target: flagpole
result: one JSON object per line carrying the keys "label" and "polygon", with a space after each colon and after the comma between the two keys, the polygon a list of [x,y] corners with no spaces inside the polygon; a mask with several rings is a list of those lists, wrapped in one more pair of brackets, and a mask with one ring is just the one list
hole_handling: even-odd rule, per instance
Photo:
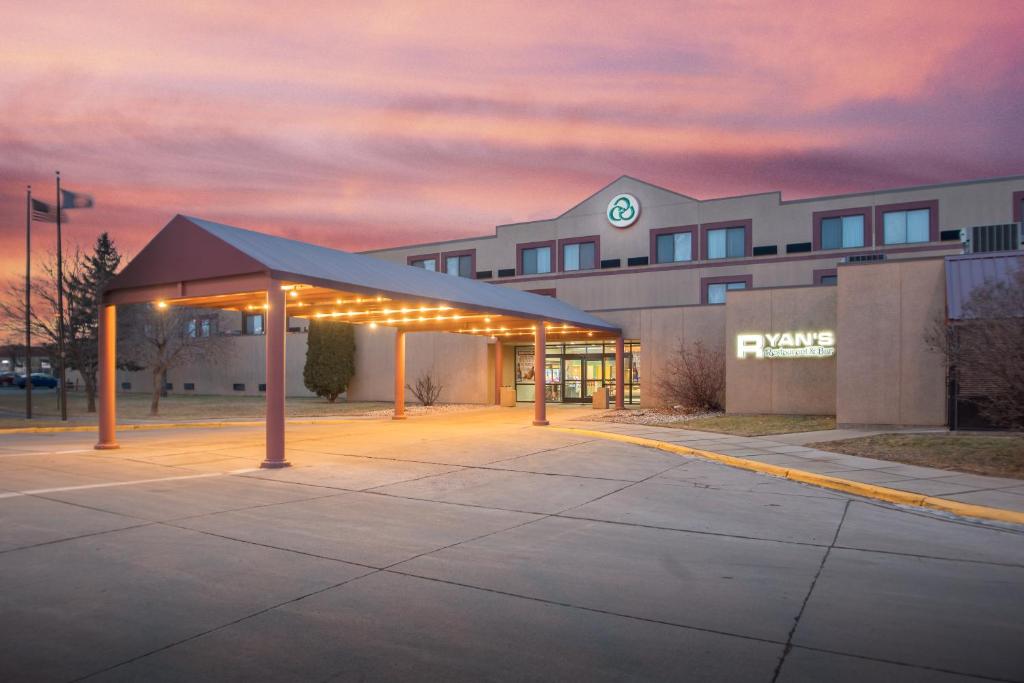
{"label": "flagpole", "polygon": [[32,419],[32,383],[31,376],[32,372],[31,363],[32,357],[31,334],[31,232],[32,212],[31,185],[27,185],[26,222],[26,253],[25,298],[25,339],[26,359],[25,408],[27,421]]}
{"label": "flagpole", "polygon": [[62,255],[61,232],[61,217],[62,209],[60,179],[59,169],[56,173],[56,226],[57,248],[57,273],[58,331],[58,390],[62,421],[67,421],[68,417],[67,404],[67,396],[65,382],[65,332],[63,294],[64,285]]}

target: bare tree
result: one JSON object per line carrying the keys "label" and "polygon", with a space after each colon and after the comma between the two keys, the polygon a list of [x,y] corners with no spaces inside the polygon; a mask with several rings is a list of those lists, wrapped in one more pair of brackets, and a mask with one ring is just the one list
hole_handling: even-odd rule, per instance
{"label": "bare tree", "polygon": [[938,320],[926,331],[925,342],[929,348],[945,356],[951,376],[957,380],[961,399],[969,401],[977,406],[979,414],[995,426],[1017,429],[1024,429],[1024,267],[1005,280],[990,282],[976,289],[964,305],[962,318],[958,320]]}
{"label": "bare tree", "polygon": [[423,406],[433,406],[439,397],[443,387],[434,376],[433,371],[428,370],[420,375],[417,379],[414,386],[407,386],[413,393]]}
{"label": "bare tree", "polygon": [[680,338],[676,348],[667,358],[662,371],[656,383],[658,392],[663,400],[674,406],[679,405],[690,411],[719,410],[723,408],[725,384],[725,357],[723,352],[708,348],[700,339],[687,346]]}
{"label": "bare tree", "polygon": [[[44,347],[55,349],[58,342],[58,315],[56,301],[56,286],[55,267],[51,262],[42,265],[43,275],[32,278],[32,290],[33,296],[31,322],[32,335]],[[24,340],[25,314],[25,290],[23,278],[10,281],[6,284],[0,304],[0,326],[13,338]],[[77,259],[65,265],[65,269],[72,270]]]}
{"label": "bare tree", "polygon": [[119,351],[123,367],[133,370],[150,370],[153,382],[150,415],[158,415],[160,397],[164,392],[168,371],[189,363],[202,362],[208,364],[215,363],[223,354],[229,343],[229,338],[219,334],[212,327],[204,327],[200,322],[210,317],[210,310],[179,307],[162,308],[152,304],[140,304],[121,307],[119,311]]}
{"label": "bare tree", "polygon": [[[49,354],[52,359],[56,358],[59,347],[59,314],[58,310],[56,264],[53,258],[41,265],[42,274],[32,279],[32,289],[31,328],[33,337]],[[95,357],[95,350],[91,353],[85,347],[89,340],[82,338],[83,329],[72,322],[79,317],[65,285],[65,305],[64,314],[65,350],[67,366],[82,373],[87,399],[87,411],[95,412],[95,366],[87,362],[88,357]],[[25,288],[23,280],[14,280],[7,283],[0,306],[1,324],[7,332],[24,334],[25,320]],[[80,276],[83,261],[80,252],[64,262],[65,283]]]}
{"label": "bare tree", "polygon": [[[121,258],[108,234],[103,232],[97,239],[92,251],[86,254],[78,250],[63,263],[64,335],[65,360],[68,367],[80,373],[86,394],[88,412],[96,412],[98,357],[98,310],[101,291],[119,268]],[[33,279],[32,286],[33,299],[30,331],[53,356],[58,352],[60,328],[59,321],[57,271],[55,259],[51,258],[41,266],[42,274]],[[9,282],[0,304],[1,326],[10,333],[24,335],[25,315],[25,289],[23,280]]]}

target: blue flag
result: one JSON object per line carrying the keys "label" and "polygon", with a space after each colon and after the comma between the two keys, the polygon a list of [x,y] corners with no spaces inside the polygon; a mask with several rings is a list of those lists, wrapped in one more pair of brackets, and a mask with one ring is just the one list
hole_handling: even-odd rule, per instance
{"label": "blue flag", "polygon": [[68,209],[91,208],[94,206],[94,201],[91,195],[71,191],[62,189],[61,205],[63,209]]}

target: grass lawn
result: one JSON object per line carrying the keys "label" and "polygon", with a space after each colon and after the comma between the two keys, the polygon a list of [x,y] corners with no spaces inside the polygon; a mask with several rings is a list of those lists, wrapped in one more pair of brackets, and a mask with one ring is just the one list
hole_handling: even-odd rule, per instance
{"label": "grass lawn", "polygon": [[1010,477],[1024,480],[1024,434],[990,434],[968,433],[941,434],[887,434],[808,444],[808,446],[823,450],[903,463],[984,475]]}
{"label": "grass lawn", "polygon": [[[160,414],[155,418],[149,415],[150,395],[141,393],[118,393],[118,422],[146,420],[156,421],[255,418],[262,418],[265,414],[265,399],[261,396],[244,396],[170,395],[160,400]],[[87,413],[84,392],[69,392],[69,423],[61,423],[55,390],[34,390],[33,395],[33,421],[24,420],[24,392],[20,390],[1,390],[0,395],[0,429],[32,426],[37,427],[90,424],[96,424],[96,415]],[[340,400],[333,405],[318,397],[291,397],[286,400],[287,417],[316,417],[353,415],[391,407],[391,403],[369,402],[347,402]]]}
{"label": "grass lawn", "polygon": [[742,436],[759,436],[836,429],[834,416],[780,415],[718,415],[670,423],[663,426],[692,430],[714,432]]}

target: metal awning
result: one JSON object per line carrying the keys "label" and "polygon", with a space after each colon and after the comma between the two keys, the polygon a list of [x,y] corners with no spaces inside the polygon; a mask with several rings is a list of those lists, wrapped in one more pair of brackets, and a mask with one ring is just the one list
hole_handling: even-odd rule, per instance
{"label": "metal awning", "polygon": [[618,327],[557,299],[356,254],[186,216],[177,215],[105,289],[104,300],[111,304],[147,302],[256,312],[266,305],[266,280],[279,281],[288,294],[288,315],[292,317],[334,319],[359,324],[388,326],[407,331],[440,331],[515,339],[532,339],[537,321],[545,321],[551,339],[585,336],[611,339],[621,334]]}
{"label": "metal awning", "polygon": [[947,315],[950,320],[960,320],[969,317],[964,307],[975,291],[984,285],[995,282],[1005,282],[1009,284],[1014,273],[1024,267],[1024,254],[1017,252],[999,252],[950,256],[945,259],[947,303]]}

